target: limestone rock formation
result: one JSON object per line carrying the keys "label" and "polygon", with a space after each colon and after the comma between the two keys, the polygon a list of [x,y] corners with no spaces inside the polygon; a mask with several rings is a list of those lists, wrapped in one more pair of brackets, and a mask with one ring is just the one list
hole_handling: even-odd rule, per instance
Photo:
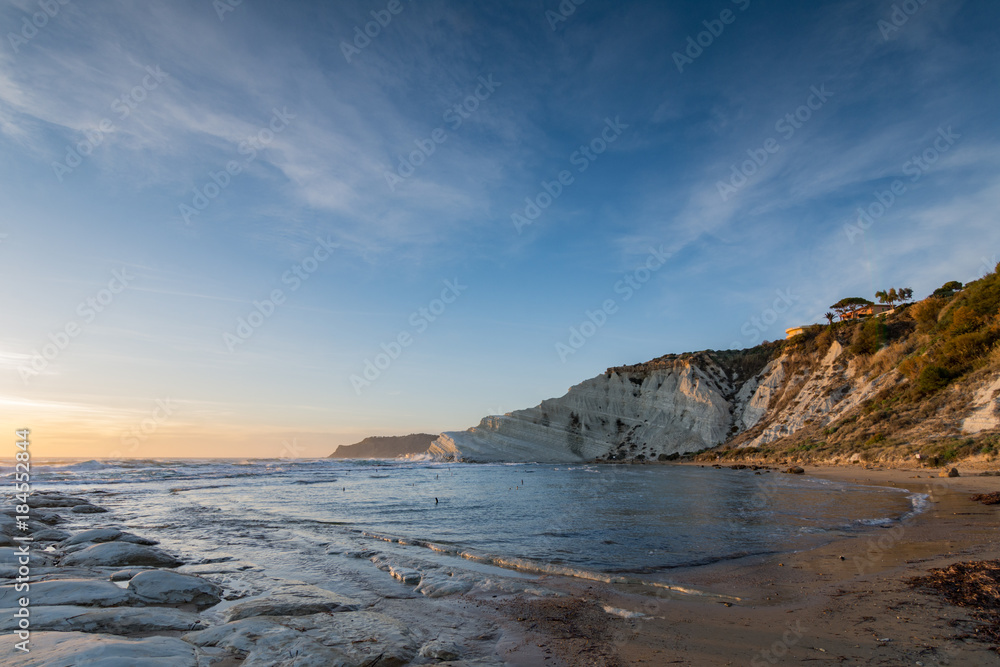
{"label": "limestone rock formation", "polygon": [[443,433],[428,450],[437,457],[481,462],[500,461],[575,462],[598,459],[656,459],[660,455],[698,451],[723,443],[732,433],[759,419],[767,387],[755,384],[761,368],[733,363],[733,354],[706,352],[689,355],[670,355],[646,364],[608,369],[605,373],[573,387],[563,398],[545,400],[537,407],[483,419],[479,426],[463,432]]}
{"label": "limestone rock formation", "polygon": [[395,458],[413,454],[420,454],[425,453],[430,445],[438,436],[430,434],[411,434],[404,436],[373,436],[351,445],[342,445],[327,458],[356,459]]}

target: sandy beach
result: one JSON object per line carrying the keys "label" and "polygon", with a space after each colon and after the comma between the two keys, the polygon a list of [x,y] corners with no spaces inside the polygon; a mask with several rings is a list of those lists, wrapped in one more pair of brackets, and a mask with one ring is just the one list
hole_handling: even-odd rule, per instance
{"label": "sandy beach", "polygon": [[[525,644],[506,657],[515,664],[534,665],[739,665],[810,664],[861,665],[1000,665],[1000,656],[986,643],[970,639],[977,624],[970,613],[933,594],[909,587],[906,580],[958,562],[1000,559],[1000,534],[997,530],[999,506],[988,506],[969,500],[970,495],[1000,491],[1000,477],[970,476],[940,478],[937,470],[863,469],[856,467],[807,468],[806,474],[838,481],[903,488],[930,496],[927,508],[901,524],[841,538],[815,549],[771,557],[760,557],[676,571],[675,584],[740,598],[738,602],[673,594],[649,595],[649,591],[625,591],[601,584],[564,582],[576,605],[563,600],[524,603],[507,608],[527,619]],[[605,606],[644,615],[628,619],[603,613]]]}

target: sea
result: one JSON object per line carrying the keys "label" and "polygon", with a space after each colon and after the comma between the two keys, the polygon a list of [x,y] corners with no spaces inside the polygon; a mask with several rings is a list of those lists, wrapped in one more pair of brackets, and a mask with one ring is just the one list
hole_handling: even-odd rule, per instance
{"label": "sea", "polygon": [[97,525],[114,524],[155,540],[192,563],[238,562],[242,568],[275,577],[317,582],[349,568],[354,574],[373,556],[468,571],[479,576],[559,574],[606,582],[668,583],[676,570],[729,560],[805,549],[841,536],[888,527],[923,509],[927,497],[894,488],[850,485],[806,476],[742,469],[665,465],[462,464],[422,460],[258,460],[202,459],[186,460],[51,461],[31,465],[35,488],[85,496],[113,513],[80,517]]}

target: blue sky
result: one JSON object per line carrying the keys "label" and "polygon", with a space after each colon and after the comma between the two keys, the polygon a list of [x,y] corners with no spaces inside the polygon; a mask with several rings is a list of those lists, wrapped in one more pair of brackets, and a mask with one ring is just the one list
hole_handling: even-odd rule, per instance
{"label": "blue sky", "polygon": [[[515,2],[150,2],[6,0],[0,11],[0,265],[5,275],[0,340],[0,398],[3,428],[33,428],[36,456],[319,456],[367,435],[466,429],[485,415],[534,405],[613,365],[641,362],[670,352],[738,347],[783,337],[784,327],[816,321],[838,298],[908,285],[921,297],[948,280],[971,280],[996,265],[1000,211],[999,6],[985,0],[908,2],[584,2],[564,17],[556,0]],[[858,207],[879,215],[858,227]]]}

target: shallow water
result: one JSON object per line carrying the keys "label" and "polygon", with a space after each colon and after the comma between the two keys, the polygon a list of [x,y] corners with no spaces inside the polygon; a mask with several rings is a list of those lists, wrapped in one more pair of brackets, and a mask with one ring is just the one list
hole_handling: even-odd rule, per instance
{"label": "shallow water", "polygon": [[558,572],[588,576],[636,575],[650,581],[667,581],[670,569],[751,555],[805,548],[847,531],[893,522],[916,507],[920,497],[892,488],[852,486],[800,476],[684,466],[478,465],[420,462],[319,460],[293,461],[176,460],[172,461],[62,462],[32,466],[36,487],[67,492],[106,491],[94,501],[113,509],[135,532],[155,535],[167,547],[201,557],[221,550],[275,571],[320,568],[314,552],[335,555],[356,550],[403,552],[476,570],[496,566],[529,572]]}

